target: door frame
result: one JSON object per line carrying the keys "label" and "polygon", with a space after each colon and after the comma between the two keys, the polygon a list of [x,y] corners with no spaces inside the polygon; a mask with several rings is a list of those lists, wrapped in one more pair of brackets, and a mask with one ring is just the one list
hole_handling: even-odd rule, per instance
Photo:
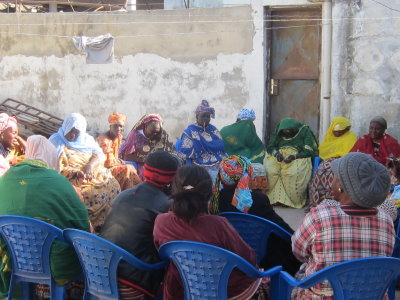
{"label": "door frame", "polygon": [[[330,97],[331,93],[330,89],[331,71],[331,52],[332,26],[331,19],[332,9],[331,2],[311,2],[308,0],[263,0],[264,14],[264,29],[269,25],[267,22],[270,10],[300,9],[298,10],[319,7],[321,10],[322,19],[328,19],[328,22],[323,22],[321,30],[320,77],[319,75],[320,89],[319,137],[320,141],[329,126],[330,118],[330,105],[331,107]],[[270,72],[269,68],[270,58],[271,35],[269,30],[264,30],[264,110],[263,133],[263,139],[266,144],[272,131],[270,127],[270,117],[271,99],[269,94]]]}

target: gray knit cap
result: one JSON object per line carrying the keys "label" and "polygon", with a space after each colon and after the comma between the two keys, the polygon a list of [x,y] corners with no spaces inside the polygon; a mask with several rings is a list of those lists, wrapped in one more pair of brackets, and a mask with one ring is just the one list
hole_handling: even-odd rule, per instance
{"label": "gray knit cap", "polygon": [[331,164],[334,175],[338,178],[344,190],[355,204],[362,207],[369,208],[375,207],[383,203],[390,189],[391,180],[389,172],[385,167],[370,156],[364,153],[354,152],[355,153],[350,153],[341,158],[334,160]]}

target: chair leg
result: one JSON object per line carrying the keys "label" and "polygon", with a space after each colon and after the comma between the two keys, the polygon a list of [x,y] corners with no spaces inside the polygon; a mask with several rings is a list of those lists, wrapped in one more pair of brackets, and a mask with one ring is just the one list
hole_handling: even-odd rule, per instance
{"label": "chair leg", "polygon": [[51,287],[51,292],[50,290],[51,295],[51,299],[59,300],[63,300],[65,295],[66,286],[59,286],[55,284],[54,283]]}
{"label": "chair leg", "polygon": [[32,299],[32,297],[31,284],[28,282],[20,282],[21,286],[22,294],[22,299],[26,300],[31,299]]}

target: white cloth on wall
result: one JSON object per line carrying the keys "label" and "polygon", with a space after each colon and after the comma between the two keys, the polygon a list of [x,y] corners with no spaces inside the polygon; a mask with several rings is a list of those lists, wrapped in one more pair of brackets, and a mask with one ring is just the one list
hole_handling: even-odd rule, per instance
{"label": "white cloth on wall", "polygon": [[114,51],[114,37],[111,36],[111,34],[105,34],[96,37],[78,36],[73,37],[73,41],[75,46],[78,50],[86,52],[87,56],[85,61],[89,64],[101,64],[112,63],[113,59]]}

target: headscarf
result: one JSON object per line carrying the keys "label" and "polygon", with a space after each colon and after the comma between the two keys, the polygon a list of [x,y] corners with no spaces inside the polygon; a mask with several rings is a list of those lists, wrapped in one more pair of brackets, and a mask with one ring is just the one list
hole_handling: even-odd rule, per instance
{"label": "headscarf", "polygon": [[387,122],[384,118],[380,116],[377,116],[373,118],[370,122],[371,123],[377,123],[381,125],[386,131],[387,127]]}
{"label": "headscarf", "polygon": [[[299,152],[305,152],[309,154],[309,156],[316,156],[318,152],[318,148],[317,141],[313,133],[307,125],[303,124],[296,120],[292,118],[283,118],[279,123],[276,128],[275,132],[272,134],[267,147],[267,152],[272,155],[275,155],[276,151],[281,147],[291,147],[295,148]],[[280,132],[285,129],[289,129],[297,131],[296,135],[291,138],[285,139],[280,136]]]}
{"label": "headscarf", "polygon": [[256,118],[256,117],[255,113],[253,109],[243,109],[238,113],[237,118],[239,120],[247,120],[249,119],[254,121]]}
{"label": "headscarf", "polygon": [[247,213],[251,207],[253,202],[249,185],[253,175],[253,168],[251,162],[246,157],[238,155],[232,155],[223,159],[220,165],[216,181],[213,190],[214,195],[211,204],[211,211],[213,214],[217,214],[219,210],[219,187],[221,182],[226,185],[233,185],[237,184],[231,204],[242,212]]}
{"label": "headscarf", "polygon": [[[58,132],[52,135],[49,139],[57,149],[58,155],[60,155],[63,149],[63,146],[67,146],[67,148],[76,150],[84,152],[90,152],[95,153],[99,155],[103,154],[102,150],[93,137],[86,133],[87,122],[85,118],[81,114],[77,113],[71,113],[63,122],[62,127],[59,128]],[[65,137],[73,128],[78,129],[80,133],[78,137],[75,141],[68,141]]]}
{"label": "headscarf", "polygon": [[211,107],[210,106],[207,100],[202,100],[200,105],[198,106],[197,107],[195,111],[196,115],[200,113],[207,112],[205,113],[210,113],[212,118],[215,118],[215,109]]}
{"label": "headscarf", "polygon": [[160,115],[155,113],[150,113],[145,115],[133,126],[133,127],[131,131],[136,130],[143,130],[146,124],[147,124],[150,122],[155,121],[159,122],[161,127],[162,127],[163,123],[163,121]]}
{"label": "headscarf", "polygon": [[348,129],[351,125],[350,120],[346,118],[342,117],[335,117],[332,121],[323,141],[319,147],[319,156],[324,160],[331,158],[341,157],[348,153],[353,147],[357,140],[356,136],[352,131],[348,131],[340,137],[336,137],[333,132]]}
{"label": "headscarf", "polygon": [[47,139],[43,136],[39,135],[33,135],[27,138],[27,145],[26,149],[25,158],[26,159],[40,160],[44,162],[51,168],[59,172],[59,163],[57,150],[53,144]]}
{"label": "headscarf", "polygon": [[108,121],[110,125],[117,124],[124,126],[127,118],[126,117],[125,115],[118,112],[114,112],[114,113],[109,115],[108,117]]}
{"label": "headscarf", "polygon": [[0,113],[0,133],[4,132],[7,129],[11,127],[15,129],[17,129],[17,121],[15,117],[10,116],[6,113]]}

